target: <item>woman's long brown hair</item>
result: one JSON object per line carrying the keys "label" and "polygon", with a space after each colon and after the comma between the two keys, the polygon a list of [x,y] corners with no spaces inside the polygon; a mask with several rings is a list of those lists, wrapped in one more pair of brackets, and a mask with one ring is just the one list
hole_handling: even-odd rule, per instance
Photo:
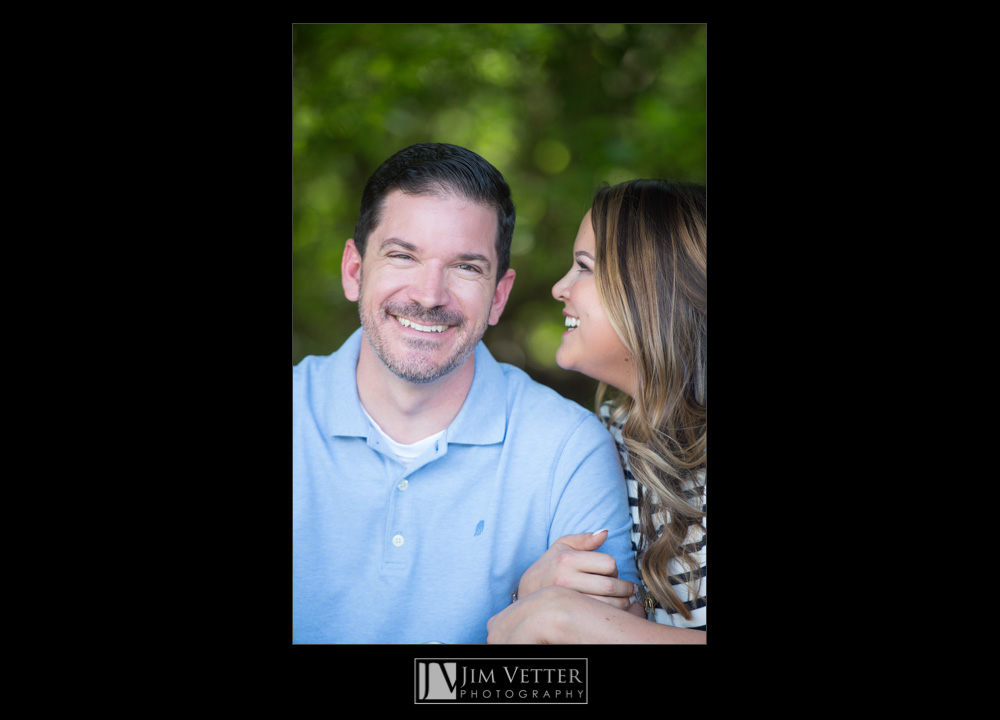
{"label": "woman's long brown hair", "polygon": [[[699,595],[700,566],[692,554],[697,548],[686,544],[691,526],[702,524],[704,477],[707,467],[707,341],[706,196],[702,186],[654,180],[635,180],[598,191],[591,211],[597,255],[595,265],[598,292],[611,323],[634,359],[635,392],[618,398],[611,420],[624,419],[622,434],[632,472],[640,487],[639,517],[642,541],[638,556],[643,581],[662,606],[690,619],[691,613],[672,588],[673,583],[688,583],[693,599]],[[602,402],[607,386],[598,386],[598,406]],[[662,530],[657,531],[656,516],[664,522]]]}

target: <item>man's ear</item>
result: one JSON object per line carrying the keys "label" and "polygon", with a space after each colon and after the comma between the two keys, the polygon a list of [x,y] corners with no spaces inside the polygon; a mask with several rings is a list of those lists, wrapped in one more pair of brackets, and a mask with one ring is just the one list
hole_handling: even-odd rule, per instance
{"label": "man's ear", "polygon": [[503,278],[498,282],[493,298],[489,318],[489,325],[496,325],[499,320],[508,299],[516,274],[513,269],[508,269]]}
{"label": "man's ear", "polygon": [[342,285],[346,298],[353,302],[358,302],[360,294],[361,272],[361,256],[356,247],[354,239],[347,239],[342,259],[341,272]]}

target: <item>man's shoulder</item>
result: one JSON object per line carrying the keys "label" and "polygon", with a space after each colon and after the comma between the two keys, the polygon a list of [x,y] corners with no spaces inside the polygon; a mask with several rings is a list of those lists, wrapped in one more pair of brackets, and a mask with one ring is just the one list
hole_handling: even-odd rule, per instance
{"label": "man's shoulder", "polygon": [[309,383],[321,378],[326,378],[341,370],[340,365],[344,364],[346,368],[356,363],[359,346],[359,331],[350,336],[338,349],[327,355],[308,355],[300,359],[293,367],[293,383]]}
{"label": "man's shoulder", "polygon": [[331,370],[335,353],[330,355],[320,356],[312,355],[306,356],[293,366],[293,388],[306,389],[324,381]]}
{"label": "man's shoulder", "polygon": [[598,419],[595,413],[585,408],[576,402],[563,396],[550,387],[537,381],[521,368],[500,362],[507,388],[507,403],[510,413],[519,415],[522,421],[526,416],[532,418],[540,428],[564,431],[568,429],[582,426],[603,430],[603,426]]}
{"label": "man's shoulder", "polygon": [[[555,478],[603,478],[594,481],[602,486],[608,477],[621,473],[620,461],[613,439],[596,413],[563,396],[553,389],[536,381],[521,369],[507,365],[502,368],[507,384],[507,403],[508,415],[506,443],[537,463],[541,459],[548,464]],[[584,467],[589,469],[582,475],[578,472]]]}
{"label": "man's shoulder", "polygon": [[343,349],[339,349],[327,355],[308,355],[301,358],[297,363],[293,365],[293,375],[306,375],[328,366],[336,360],[337,355],[343,351]]}

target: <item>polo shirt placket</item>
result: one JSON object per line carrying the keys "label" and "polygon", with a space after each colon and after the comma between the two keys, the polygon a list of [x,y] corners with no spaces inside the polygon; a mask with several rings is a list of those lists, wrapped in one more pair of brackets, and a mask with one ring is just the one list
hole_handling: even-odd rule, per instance
{"label": "polo shirt placket", "polygon": [[368,446],[383,457],[386,479],[390,488],[388,497],[384,533],[382,564],[383,570],[390,571],[394,568],[403,568],[412,564],[420,538],[417,524],[413,522],[415,511],[414,506],[419,505],[420,487],[419,478],[411,482],[411,477],[427,465],[447,454],[447,443],[444,435],[440,438],[408,467],[399,462],[382,441],[380,431],[369,423]]}

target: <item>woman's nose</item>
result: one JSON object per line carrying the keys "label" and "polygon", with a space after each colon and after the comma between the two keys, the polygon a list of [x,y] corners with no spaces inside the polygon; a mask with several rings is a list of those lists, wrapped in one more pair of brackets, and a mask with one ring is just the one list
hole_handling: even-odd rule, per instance
{"label": "woman's nose", "polygon": [[570,273],[568,273],[554,285],[552,289],[552,295],[557,300],[564,300],[568,298],[570,285],[569,277]]}

